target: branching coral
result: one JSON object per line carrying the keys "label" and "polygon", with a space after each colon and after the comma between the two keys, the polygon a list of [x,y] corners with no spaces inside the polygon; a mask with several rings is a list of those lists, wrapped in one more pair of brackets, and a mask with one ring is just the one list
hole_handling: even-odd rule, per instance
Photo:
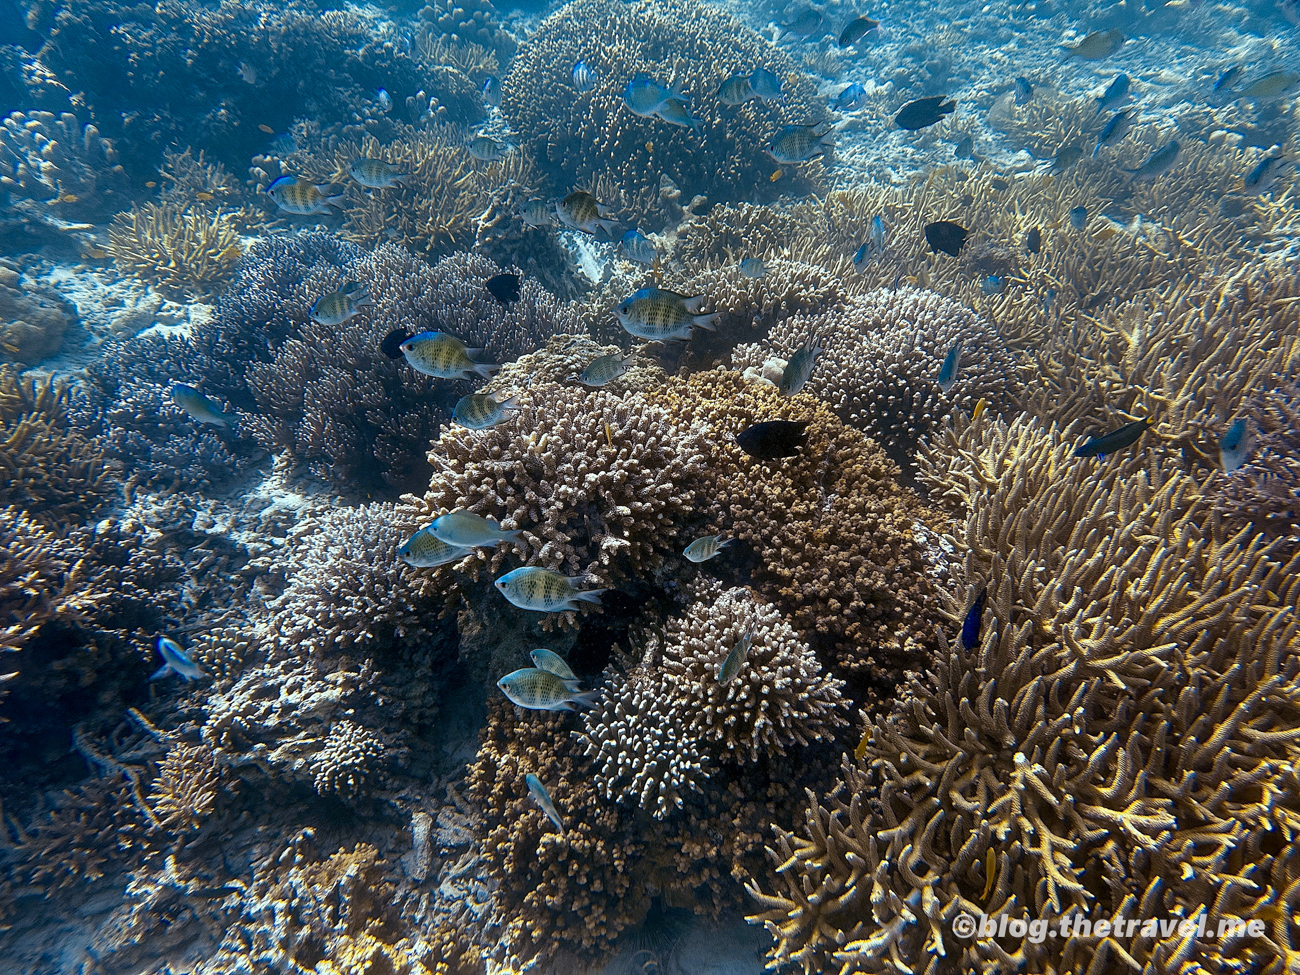
{"label": "branching coral", "polygon": [[170,747],[166,756],[160,763],[147,801],[162,827],[174,831],[197,830],[214,811],[223,788],[221,771],[215,763],[212,751],[206,746],[176,742]]}
{"label": "branching coral", "polygon": [[[1111,942],[1084,936],[1021,942],[1016,951],[1034,968],[1087,968],[1116,951],[1157,968],[1193,958],[1208,968],[1261,965],[1277,950],[1269,942],[1141,933],[1137,920],[1153,916],[1255,917],[1284,901],[1300,874],[1293,834],[1297,790],[1295,740],[1300,737],[1295,568],[1270,560],[1266,541],[1217,532],[1193,480],[1161,463],[1159,447],[1111,459],[1107,467],[1069,458],[1070,442],[1031,419],[1005,424],[985,417],[963,428],[959,454],[937,457],[930,476],[970,512],[952,538],[973,585],[989,584],[985,637],[978,647],[944,649],[930,674],[910,680],[907,694],[886,718],[868,721],[860,763],[845,762],[843,786],[809,806],[802,836],[779,830],[773,857],[783,876],[774,895],[753,888],[762,919],[777,940],[771,961],[842,973],[910,970],[927,955],[953,971],[1004,962],[1010,949],[984,934],[956,942],[950,925],[958,913],[1058,918],[1069,912],[1136,922]],[[950,619],[964,615],[965,599],[950,604]]]}
{"label": "branching coral", "polygon": [[436,0],[433,4],[423,7],[419,12],[419,20],[439,32],[444,37],[463,44],[472,44],[496,50],[505,60],[515,52],[515,40],[501,28],[496,9],[490,0]]}
{"label": "branching coral", "polygon": [[110,140],[102,138],[93,124],[82,125],[75,115],[64,111],[59,117],[49,112],[38,111],[27,114],[17,111],[5,118],[0,133],[0,144],[6,151],[0,154],[0,189],[16,196],[53,201],[68,217],[106,217],[127,203],[127,179]]}
{"label": "branching coral", "polygon": [[[662,174],[689,193],[724,199],[751,195],[776,168],[764,152],[781,124],[817,122],[820,112],[811,83],[796,72],[789,58],[723,12],[671,0],[644,0],[630,5],[601,0],[576,0],[550,16],[522,46],[503,82],[502,112],[533,148],[539,163],[561,187],[589,186],[607,173],[632,197],[657,189]],[[704,123],[699,132],[631,114],[622,98],[626,80],[642,71],[665,84],[675,80],[692,99],[691,112]],[[720,104],[715,94],[722,81],[734,72],[749,72],[760,65],[786,81],[786,97],[782,103],[752,101],[734,109]],[[586,94],[573,91],[571,69],[584,58],[595,77],[595,88]],[[642,221],[647,214],[637,212],[627,216]]]}
{"label": "branching coral", "polygon": [[344,718],[332,727],[321,749],[313,755],[309,763],[313,774],[313,786],[320,795],[337,794],[345,798],[355,798],[375,785],[379,777],[386,745],[374,732]]}
{"label": "branching coral", "polygon": [[229,278],[241,254],[241,247],[233,216],[227,213],[211,212],[203,208],[148,203],[116,217],[109,232],[109,250],[119,269],[154,284],[169,297],[180,299],[213,291]]}
{"label": "branching coral", "polygon": [[[58,535],[34,521],[25,511],[10,506],[0,520],[0,599],[0,652],[20,649],[45,622],[52,620],[76,622],[97,605],[100,594],[88,590],[84,584],[90,570]],[[3,668],[8,672],[13,668],[6,662]]]}
{"label": "branching coral", "polygon": [[[785,361],[800,347],[816,340],[822,350],[805,390],[825,400],[844,421],[867,432],[897,458],[907,458],[947,412],[960,409],[970,413],[981,398],[996,412],[1009,407],[1020,384],[1016,360],[988,321],[964,306],[930,292],[906,288],[874,291],[853,300],[844,312],[796,317],[774,328],[763,345],[738,348],[732,356],[735,367],[759,366],[773,352]],[[935,380],[949,350],[960,340],[962,349],[956,387],[944,394]]]}

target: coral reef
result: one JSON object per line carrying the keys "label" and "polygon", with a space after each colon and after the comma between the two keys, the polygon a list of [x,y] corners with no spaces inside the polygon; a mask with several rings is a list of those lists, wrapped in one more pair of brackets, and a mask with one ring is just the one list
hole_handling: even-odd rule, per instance
{"label": "coral reef", "polygon": [[52,201],[63,215],[71,219],[104,218],[128,204],[128,182],[111,140],[102,138],[94,124],[83,125],[73,113],[65,112],[57,116],[51,112],[36,111],[30,113],[14,112],[4,119],[0,135],[0,144],[5,150],[0,156],[0,190],[16,196],[42,201]]}
{"label": "coral reef", "polygon": [[490,0],[436,0],[433,4],[426,5],[419,10],[418,16],[420,21],[442,37],[462,45],[475,44],[495,51],[503,63],[515,53],[516,43],[512,36],[501,29],[496,9]]}
{"label": "coral reef", "polygon": [[[959,455],[936,449],[928,476],[967,512],[948,540],[960,554],[971,587],[990,586],[985,635],[977,647],[944,647],[929,675],[915,677],[891,714],[868,722],[859,762],[845,761],[842,785],[810,803],[800,834],[779,829],[774,857],[782,878],[772,895],[752,886],[762,920],[777,940],[771,961],[813,971],[895,971],[944,947],[954,969],[994,964],[1007,950],[985,934],[954,942],[951,923],[959,912],[1055,919],[1070,914],[1138,920],[1149,916],[1250,918],[1282,901],[1296,878],[1294,843],[1272,840],[1297,798],[1293,744],[1300,722],[1294,702],[1296,568],[1270,559],[1267,540],[1218,531],[1194,482],[1143,450],[1112,459],[1105,469],[1071,458],[1060,432],[1030,418],[1007,423],[983,417],[958,430]],[[1102,964],[1112,950],[1160,968],[1184,957],[1211,967],[1265,964],[1263,942],[1141,932],[1137,922],[1111,942],[1081,935],[1020,944],[1028,965],[1057,969]],[[964,616],[965,593],[948,607],[954,622]]]}
{"label": "coral reef", "polygon": [[160,763],[147,800],[160,825],[165,829],[173,831],[194,831],[200,829],[206,819],[214,812],[223,787],[221,769],[216,765],[212,751],[205,746],[175,742]]}
{"label": "coral reef", "polygon": [[1246,465],[1230,475],[1219,475],[1208,485],[1216,509],[1230,528],[1262,533],[1277,544],[1277,557],[1286,562],[1300,551],[1300,387],[1293,381],[1276,389],[1265,390],[1249,398],[1240,410],[1252,426],[1254,449]]}
{"label": "coral reef", "polygon": [[154,285],[164,294],[178,300],[213,292],[228,280],[241,254],[242,248],[232,215],[196,207],[179,208],[173,205],[148,203],[117,216],[109,232],[109,251],[119,269]]}
{"label": "coral reef", "polygon": [[[608,176],[630,200],[657,189],[663,175],[691,194],[702,194],[714,199],[732,199],[762,190],[776,166],[765,152],[775,131],[783,124],[817,122],[821,113],[812,83],[796,71],[788,56],[721,11],[672,0],[644,0],[630,5],[604,0],[576,0],[549,16],[521,46],[503,82],[502,111],[558,188],[592,188],[596,181]],[[622,100],[626,79],[643,72],[666,84],[676,81],[692,99],[691,110],[705,124],[699,132],[631,114]],[[787,80],[783,103],[751,102],[730,110],[715,98],[719,84],[733,72],[749,72],[760,66]],[[592,91],[578,94],[572,88],[571,67],[584,58],[596,78]],[[639,207],[625,217],[641,222],[649,215]],[[820,162],[804,168],[817,173]]]}
{"label": "coral reef", "polygon": [[[804,390],[826,401],[845,422],[863,430],[903,463],[928,438],[944,415],[957,409],[970,413],[981,399],[997,413],[1011,407],[1021,382],[1016,360],[988,321],[968,308],[931,292],[906,287],[894,290],[877,290],[854,298],[843,312],[794,317],[771,329],[764,344],[736,348],[732,354],[735,368],[758,367],[773,354],[787,360],[798,347],[817,341],[822,351]],[[957,340],[963,342],[956,387],[943,394],[935,379],[947,354]]]}
{"label": "coral reef", "polygon": [[76,319],[76,312],[72,305],[55,292],[44,289],[22,279],[16,268],[7,263],[0,263],[0,353],[5,360],[25,365],[34,365],[58,353],[68,328]]}

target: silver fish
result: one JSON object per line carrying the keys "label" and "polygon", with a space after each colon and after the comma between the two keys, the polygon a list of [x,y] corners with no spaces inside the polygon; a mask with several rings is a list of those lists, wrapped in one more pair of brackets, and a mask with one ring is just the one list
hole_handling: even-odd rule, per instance
{"label": "silver fish", "polygon": [[705,299],[703,295],[685,296],[659,288],[642,288],[616,306],[616,314],[623,328],[634,336],[652,341],[664,341],[670,339],[689,339],[694,327],[713,331],[718,314],[697,314]]}
{"label": "silver fish", "polygon": [[269,185],[266,191],[281,210],[299,215],[322,214],[332,213],[331,207],[342,208],[343,194],[331,194],[332,184],[312,184],[291,176],[286,175],[278,178]]}
{"label": "silver fish", "polygon": [[376,100],[381,113],[387,114],[392,109],[392,102],[390,94],[385,89],[381,88],[376,91]]}
{"label": "silver fish", "polygon": [[717,98],[724,104],[731,106],[736,106],[759,96],[753,88],[749,77],[737,74],[725,80],[720,86],[717,92]]}
{"label": "silver fish", "polygon": [[556,206],[556,215],[564,226],[594,235],[599,229],[611,234],[617,227],[617,222],[606,218],[609,212],[607,208],[598,202],[593,195],[584,191],[575,191],[563,198]]}
{"label": "silver fish", "polygon": [[447,544],[433,534],[431,526],[426,526],[417,531],[397,549],[398,557],[407,564],[416,568],[431,568],[458,561],[471,554],[472,549]]}
{"label": "silver fish", "polygon": [[720,553],[723,548],[734,543],[734,540],[728,539],[724,540],[721,535],[710,535],[698,538],[691,542],[685,549],[683,553],[688,560],[694,563],[700,563],[710,560]]}
{"label": "silver fish", "polygon": [[490,162],[497,161],[504,158],[510,147],[506,144],[486,136],[479,135],[467,141],[467,148],[471,156],[479,161]]}
{"label": "silver fish", "polygon": [[408,174],[400,171],[386,161],[365,157],[353,162],[349,168],[349,174],[360,184],[370,188],[387,188],[404,185],[404,181],[410,178]]}
{"label": "silver fish", "polygon": [[341,325],[357,315],[361,307],[373,304],[366,288],[357,282],[347,282],[339,291],[323,295],[313,305],[310,311],[310,317],[318,323],[329,326]]}
{"label": "silver fish", "polygon": [[584,61],[580,60],[573,67],[571,75],[574,88],[579,92],[586,92],[594,89],[595,79],[594,74]]}
{"label": "silver fish", "polygon": [[519,608],[542,612],[552,612],[578,609],[581,602],[600,603],[600,597],[607,589],[579,590],[575,587],[586,581],[586,575],[568,577],[560,573],[538,567],[523,567],[506,574],[493,583],[507,600]]}
{"label": "silver fish", "polygon": [[830,123],[825,121],[812,125],[791,125],[783,127],[774,138],[768,153],[777,161],[784,164],[790,164],[807,161],[825,154],[827,150],[834,147],[835,141]]}
{"label": "silver fish", "polygon": [[562,820],[548,792],[536,775],[530,773],[525,776],[525,781],[528,789],[544,813],[554,824],[559,830],[561,834],[565,834],[565,828]]}
{"label": "silver fish", "polygon": [[157,680],[172,674],[182,677],[187,682],[205,676],[205,673],[181,647],[169,638],[163,636],[157,640],[157,649],[165,664],[151,676],[150,680]]}
{"label": "silver fish", "polygon": [[549,649],[539,648],[530,652],[530,657],[536,667],[550,672],[566,680],[577,680],[577,677],[563,658]]}
{"label": "silver fish", "polygon": [[644,74],[639,74],[627,83],[624,93],[625,104],[635,114],[642,117],[656,116],[669,100],[689,101],[677,86],[666,87]]}
{"label": "silver fish", "polygon": [[489,379],[500,367],[494,364],[480,363],[473,360],[472,356],[484,350],[467,348],[460,339],[442,332],[421,332],[404,340],[398,347],[410,366],[418,372],[437,378],[471,378],[476,375]]}
{"label": "silver fish", "polygon": [[625,234],[620,242],[626,259],[639,263],[651,265],[656,261],[659,255],[653,243],[636,229],[632,229]]}
{"label": "silver fish", "polygon": [[958,339],[946,355],[937,378],[937,382],[944,394],[948,393],[955,383],[957,378],[962,350],[962,340]]}
{"label": "silver fish", "polygon": [[461,398],[456,404],[453,410],[453,418],[457,423],[470,429],[480,430],[490,428],[507,419],[509,414],[518,409],[517,397],[511,397],[503,401],[496,400],[492,395],[473,393]]}
{"label": "silver fish", "polygon": [[488,547],[508,543],[519,544],[522,538],[522,530],[503,530],[497,521],[463,510],[456,510],[436,518],[429,527],[432,532],[440,541],[463,548]]}
{"label": "silver fish", "polygon": [[200,422],[226,427],[230,426],[233,416],[222,411],[217,403],[195,387],[187,384],[177,383],[172,386],[170,393],[172,400],[192,418]]}
{"label": "silver fish", "polygon": [[742,274],[747,277],[753,279],[762,278],[766,273],[767,268],[761,258],[754,257],[750,257],[741,261],[739,267]]}
{"label": "silver fish", "polygon": [[737,676],[743,667],[752,644],[753,636],[752,630],[747,630],[726,657],[718,672],[717,679],[720,684],[727,684]]}
{"label": "silver fish", "polygon": [[750,83],[753,90],[760,99],[766,101],[778,100],[782,98],[783,80],[772,71],[757,66],[750,77]]}
{"label": "silver fish", "polygon": [[1155,178],[1169,171],[1176,164],[1180,150],[1179,142],[1171,140],[1168,144],[1157,150],[1140,166],[1133,170],[1128,170],[1133,180],[1143,180]]}
{"label": "silver fish", "polygon": [[788,361],[778,385],[779,391],[784,395],[793,395],[799,392],[807,382],[812,372],[821,349],[815,342],[810,346],[800,346]]}
{"label": "silver fish", "polygon": [[1242,467],[1249,460],[1254,448],[1254,441],[1248,419],[1239,417],[1232,423],[1219,441],[1219,454],[1221,466],[1224,472],[1230,474]]}
{"label": "silver fish", "polygon": [[1251,193],[1258,193],[1266,191],[1276,179],[1287,158],[1281,154],[1263,158],[1248,174],[1243,177],[1243,183],[1246,190]]}
{"label": "silver fish", "polygon": [[601,387],[623,376],[628,370],[630,364],[634,357],[633,352],[626,355],[613,354],[599,357],[588,364],[579,377],[579,382],[590,387]]}
{"label": "silver fish", "polygon": [[1121,73],[1114,79],[1101,96],[1097,100],[1097,108],[1094,114],[1098,115],[1103,111],[1118,104],[1127,98],[1130,86],[1130,78],[1125,74]]}
{"label": "silver fish", "polygon": [[679,99],[673,98],[665,101],[660,107],[656,114],[660,119],[676,126],[687,127],[697,131],[703,128],[704,123],[700,120],[691,116],[687,103]]}
{"label": "silver fish", "polygon": [[1102,146],[1110,146],[1120,142],[1131,128],[1136,115],[1135,111],[1130,109],[1117,113],[1109,119],[1102,131],[1097,144],[1091,156],[1096,157]]}
{"label": "silver fish", "polygon": [[577,680],[567,680],[547,670],[536,668],[524,668],[511,673],[498,680],[497,685],[511,702],[521,707],[532,710],[569,711],[576,710],[573,704],[590,705],[599,697],[599,691],[580,692]]}
{"label": "silver fish", "polygon": [[520,207],[520,214],[525,224],[530,227],[553,226],[555,222],[555,212],[553,206],[538,197],[529,200]]}

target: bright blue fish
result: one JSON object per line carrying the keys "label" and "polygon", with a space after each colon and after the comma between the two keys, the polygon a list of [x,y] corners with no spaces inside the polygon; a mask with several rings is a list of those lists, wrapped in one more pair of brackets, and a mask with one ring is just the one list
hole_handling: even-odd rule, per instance
{"label": "bright blue fish", "polygon": [[835,99],[833,104],[838,111],[845,112],[855,111],[863,107],[867,103],[866,91],[861,83],[855,82],[844,89]]}

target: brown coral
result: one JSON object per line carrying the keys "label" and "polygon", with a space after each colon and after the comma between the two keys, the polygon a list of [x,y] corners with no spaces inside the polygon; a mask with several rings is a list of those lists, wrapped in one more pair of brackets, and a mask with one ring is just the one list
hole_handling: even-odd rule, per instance
{"label": "brown coral", "polygon": [[76,319],[75,308],[58,294],[22,281],[16,269],[8,263],[0,263],[0,353],[4,358],[20,364],[33,365],[58,353],[68,328]]}
{"label": "brown coral", "polygon": [[234,217],[228,213],[211,211],[203,207],[148,203],[117,216],[109,230],[109,251],[120,270],[153,284],[167,296],[179,300],[213,292],[228,280],[242,252]]}
{"label": "brown coral", "polygon": [[147,801],[162,826],[171,831],[198,830],[214,810],[223,787],[221,770],[216,766],[212,751],[206,746],[177,742],[170,747],[166,756],[160,763]]}

